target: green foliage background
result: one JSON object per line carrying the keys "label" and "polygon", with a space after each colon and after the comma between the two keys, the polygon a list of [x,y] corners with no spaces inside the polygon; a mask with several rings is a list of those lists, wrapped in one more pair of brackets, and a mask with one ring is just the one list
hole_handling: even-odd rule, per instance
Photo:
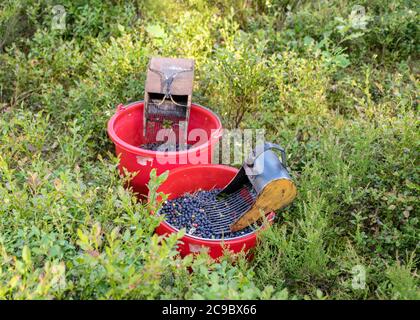
{"label": "green foliage background", "polygon": [[[302,1],[292,0],[178,0],[157,1],[43,0],[4,0],[0,5],[0,299],[205,298],[260,299],[419,299],[419,177],[418,82],[419,60],[419,11],[415,1],[363,0]],[[267,128],[267,139],[279,142],[288,150],[290,166],[298,184],[299,196],[291,207],[282,213],[274,226],[263,234],[253,262],[227,255],[218,265],[204,255],[179,259],[174,248],[181,234],[163,240],[152,233],[159,220],[148,213],[159,204],[142,205],[136,202],[134,195],[123,188],[124,182],[117,173],[113,148],[106,135],[105,125],[118,103],[143,99],[145,66],[152,55],[192,57],[196,60],[195,101],[220,113],[226,127]],[[66,11],[65,30],[53,30],[55,4],[62,4]],[[366,286],[362,288],[351,286],[358,265],[366,270]],[[367,13],[361,17],[354,14],[355,5],[363,6]],[[153,177],[151,187],[154,191],[162,178]]]}

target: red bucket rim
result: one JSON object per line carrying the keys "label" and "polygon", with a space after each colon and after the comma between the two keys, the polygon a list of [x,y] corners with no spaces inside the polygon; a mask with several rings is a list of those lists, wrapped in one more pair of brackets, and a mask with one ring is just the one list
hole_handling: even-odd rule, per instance
{"label": "red bucket rim", "polygon": [[215,141],[219,140],[222,135],[222,124],[218,115],[209,109],[201,105],[194,103],[190,104],[192,108],[197,107],[201,109],[210,115],[217,123],[217,127],[208,140],[204,143],[200,145],[187,150],[175,151],[155,151],[149,150],[134,146],[126,142],[119,137],[114,130],[114,126],[115,122],[122,113],[133,108],[138,108],[142,103],[144,106],[144,100],[139,100],[117,108],[117,110],[114,114],[109,120],[107,126],[108,135],[113,142],[120,147],[126,151],[132,152],[136,154],[143,155],[158,156],[162,155],[173,156],[180,155],[184,155],[195,152],[199,150],[206,149]]}

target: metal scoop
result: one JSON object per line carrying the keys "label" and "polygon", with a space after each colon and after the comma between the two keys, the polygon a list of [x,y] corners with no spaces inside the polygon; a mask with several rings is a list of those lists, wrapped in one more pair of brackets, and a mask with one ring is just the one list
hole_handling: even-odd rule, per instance
{"label": "metal scoop", "polygon": [[[265,215],[271,212],[284,207],[291,203],[295,197],[297,192],[296,187],[291,178],[286,168],[286,155],[284,149],[276,144],[266,142],[258,147],[250,154],[237,174],[231,181],[218,195],[216,201],[210,203],[205,207],[205,211],[211,223],[214,232],[220,234],[238,231],[256,222]],[[278,150],[281,154],[281,161],[275,152],[271,150]]]}

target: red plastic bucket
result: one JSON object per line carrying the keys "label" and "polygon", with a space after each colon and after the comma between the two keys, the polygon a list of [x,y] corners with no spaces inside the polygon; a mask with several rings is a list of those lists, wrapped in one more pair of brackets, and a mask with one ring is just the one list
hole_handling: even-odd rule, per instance
{"label": "red plastic bucket", "polygon": [[[162,192],[168,195],[168,199],[173,199],[198,190],[210,190],[216,188],[222,188],[230,182],[239,169],[222,165],[199,165],[194,166],[181,167],[170,172],[166,181],[158,188],[157,192]],[[182,257],[191,253],[197,253],[204,247],[209,248],[209,255],[213,258],[218,259],[223,253],[223,248],[226,247],[230,250],[236,253],[242,250],[247,251],[256,245],[258,229],[252,233],[237,237],[223,240],[217,239],[205,239],[190,235],[186,235],[181,239],[182,243],[177,247]],[[173,227],[164,220],[156,229],[156,234],[163,235],[177,232],[177,229]],[[275,213],[268,214],[268,221],[273,221]]]}
{"label": "red plastic bucket", "polygon": [[[220,119],[212,112],[206,108],[196,104],[192,104],[187,132],[189,135],[187,142],[194,146],[190,149],[181,151],[170,151],[166,152],[146,150],[138,147],[144,143],[143,128],[143,115],[144,105],[143,101],[138,101],[125,106],[123,105],[118,106],[117,111],[108,122],[108,135],[115,144],[116,154],[120,156],[119,168],[122,173],[125,167],[129,172],[139,172],[130,183],[134,191],[142,195],[147,195],[148,191],[147,186],[152,168],[156,168],[158,175],[167,170],[171,170],[178,167],[194,164],[210,164],[212,161],[214,149],[222,134],[222,127]],[[194,129],[200,129],[204,136],[190,136]]]}

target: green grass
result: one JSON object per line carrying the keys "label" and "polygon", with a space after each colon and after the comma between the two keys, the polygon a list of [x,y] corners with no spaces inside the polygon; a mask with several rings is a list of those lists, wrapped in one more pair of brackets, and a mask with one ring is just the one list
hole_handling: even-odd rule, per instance
{"label": "green grass", "polygon": [[[65,30],[52,30],[54,2],[46,0],[5,0],[0,6],[0,299],[200,298],[205,299],[420,299],[418,267],[420,238],[419,193],[419,153],[418,106],[419,10],[412,1],[365,1],[337,0],[325,2],[301,1],[190,0],[176,1],[61,1],[67,12]],[[194,259],[177,257],[175,246],[182,233],[163,240],[152,232],[160,221],[149,214],[159,204],[140,205],[133,194],[124,188],[125,180],[118,176],[113,147],[106,134],[106,123],[118,104],[143,99],[146,66],[151,55],[190,57],[196,60],[194,100],[215,110],[228,128],[265,128],[268,140],[282,144],[288,152],[288,159],[299,193],[293,205],[279,214],[275,225],[262,234],[252,262],[226,255],[218,265],[203,254]],[[350,14],[355,4],[365,6],[367,16],[360,22]],[[154,191],[163,178],[153,177],[151,187]]]}

